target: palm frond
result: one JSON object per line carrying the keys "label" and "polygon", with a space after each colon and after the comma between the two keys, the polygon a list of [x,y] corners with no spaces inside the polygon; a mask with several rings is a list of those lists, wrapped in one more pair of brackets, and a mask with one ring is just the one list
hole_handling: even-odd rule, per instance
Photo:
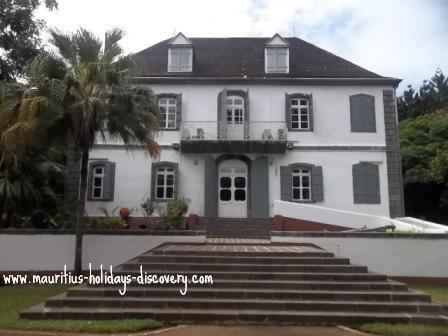
{"label": "palm frond", "polygon": [[56,47],[59,53],[66,61],[71,62],[76,59],[76,49],[74,43],[72,34],[65,33],[55,28],[51,28],[49,31],[50,35],[49,43]]}
{"label": "palm frond", "polygon": [[105,33],[104,48],[102,60],[105,63],[110,63],[114,61],[114,59],[122,54],[123,50],[119,44],[119,42],[125,35],[125,30],[116,27],[111,30]]}
{"label": "palm frond", "polygon": [[83,28],[79,28],[77,32],[74,37],[74,41],[76,46],[78,59],[82,63],[91,63],[98,62],[101,51],[102,44],[100,39],[96,37],[93,33]]}

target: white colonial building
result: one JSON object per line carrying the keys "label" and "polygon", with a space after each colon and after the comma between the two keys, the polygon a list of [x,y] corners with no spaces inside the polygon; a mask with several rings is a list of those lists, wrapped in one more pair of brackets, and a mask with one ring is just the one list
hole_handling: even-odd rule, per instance
{"label": "white colonial building", "polygon": [[186,196],[190,201],[189,213],[207,217],[267,218],[275,216],[273,205],[276,200],[313,204],[324,207],[389,217],[403,216],[403,205],[395,94],[399,80],[375,74],[298,38],[283,38],[277,34],[270,38],[188,38],[180,33],[172,39],[160,42],[138,53],[143,65],[135,79],[136,85],[148,86],[155,92],[160,113],[160,130],[156,138],[162,149],[159,161],[154,161],[141,149],[126,151],[120,143],[97,143],[91,153],[87,213],[91,216],[101,215],[99,208],[132,207],[136,209],[132,216],[143,216],[140,205],[147,197],[159,203]]}

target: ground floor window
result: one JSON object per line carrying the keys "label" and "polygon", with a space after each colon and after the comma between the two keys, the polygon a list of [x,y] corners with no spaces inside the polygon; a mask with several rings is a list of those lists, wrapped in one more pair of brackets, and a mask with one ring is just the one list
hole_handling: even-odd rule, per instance
{"label": "ground floor window", "polygon": [[164,167],[162,168],[157,168],[156,175],[156,199],[174,199],[174,185],[175,173],[173,167]]}
{"label": "ground floor window", "polygon": [[92,199],[102,199],[104,194],[104,185],[105,169],[104,165],[100,165],[102,166],[95,166],[93,169],[93,180],[92,193],[91,195]]}
{"label": "ground floor window", "polygon": [[298,201],[307,201],[311,200],[311,172],[309,168],[301,167],[296,168],[292,169],[292,195],[293,200]]}

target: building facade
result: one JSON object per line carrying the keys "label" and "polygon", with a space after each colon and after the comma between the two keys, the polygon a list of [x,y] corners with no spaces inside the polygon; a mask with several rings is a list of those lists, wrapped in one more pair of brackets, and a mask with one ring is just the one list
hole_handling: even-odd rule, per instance
{"label": "building facade", "polygon": [[101,216],[101,208],[129,207],[136,209],[132,216],[144,216],[140,205],[148,198],[160,204],[181,197],[189,198],[189,213],[207,217],[267,218],[277,215],[272,211],[274,200],[309,203],[325,207],[370,214],[395,217],[404,215],[403,204],[395,93],[399,80],[375,74],[297,38],[284,38],[277,34],[270,38],[188,38],[180,33],[172,39],[163,41],[138,53],[139,75],[134,78],[136,85],[149,86],[155,94],[160,114],[160,129],[156,139],[161,147],[160,160],[154,161],[141,149],[126,151],[122,144],[110,141],[97,143],[90,154],[88,200],[85,208],[89,216]]}

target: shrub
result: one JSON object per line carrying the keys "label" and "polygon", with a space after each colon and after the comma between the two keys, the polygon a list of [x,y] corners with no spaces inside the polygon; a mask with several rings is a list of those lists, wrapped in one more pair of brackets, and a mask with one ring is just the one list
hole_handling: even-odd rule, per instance
{"label": "shrub", "polygon": [[166,208],[163,209],[161,218],[160,225],[162,229],[181,229],[185,228],[185,214],[187,213],[189,205],[189,199],[185,198],[179,198],[181,199],[171,201],[166,204]]}

